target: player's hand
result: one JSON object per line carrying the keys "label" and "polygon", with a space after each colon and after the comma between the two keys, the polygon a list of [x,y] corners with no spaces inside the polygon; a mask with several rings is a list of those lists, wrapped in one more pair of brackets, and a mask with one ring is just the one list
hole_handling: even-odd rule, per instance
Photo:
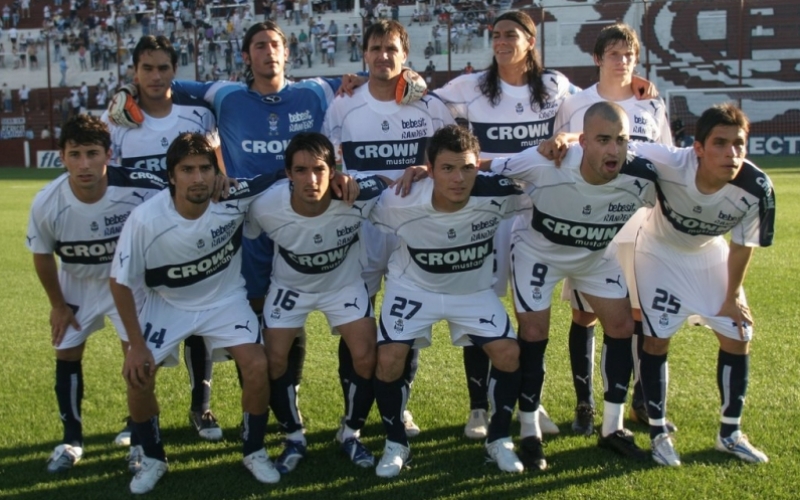
{"label": "player's hand", "polygon": [[213,190],[212,201],[216,203],[223,199],[228,199],[232,186],[235,190],[239,188],[239,184],[238,180],[226,176],[222,174],[218,174],[215,178],[215,184]]}
{"label": "player's hand", "polygon": [[332,180],[331,181],[331,187],[335,195],[350,206],[352,206],[360,193],[360,189],[357,182],[348,175],[340,172],[336,171]]}
{"label": "player's hand", "polygon": [[405,169],[403,175],[391,183],[390,186],[395,188],[395,193],[401,195],[402,198],[409,194],[413,183],[425,178],[428,176],[428,170],[426,166],[419,165],[421,166],[411,166]]}
{"label": "player's hand", "polygon": [[427,92],[427,85],[424,79],[418,73],[411,69],[403,69],[397,83],[395,94],[395,99],[397,104],[406,105],[420,100]]}
{"label": "player's hand", "polygon": [[81,330],[81,327],[79,323],[75,318],[73,310],[67,305],[65,304],[61,306],[52,308],[50,314],[51,336],[51,342],[54,347],[58,347],[61,343],[69,326],[71,326],[76,330]]}
{"label": "player's hand", "polygon": [[346,74],[342,76],[342,77],[340,86],[336,94],[338,96],[345,95],[352,96],[354,90],[364,84],[368,82],[368,77],[364,76],[360,76],[355,74]]}
{"label": "player's hand", "polygon": [[569,142],[566,134],[562,132],[551,138],[541,142],[538,147],[537,150],[540,154],[550,160],[554,161],[556,166],[559,167],[568,150]]}
{"label": "player's hand", "polygon": [[631,88],[637,100],[653,99],[657,98],[659,94],[655,84],[644,78],[634,75],[633,75],[631,83]]}
{"label": "player's hand", "polygon": [[108,115],[111,122],[119,126],[127,128],[137,128],[144,122],[144,115],[136,101],[138,94],[138,87],[134,84],[126,84],[119,89],[113,96],[108,107]]}
{"label": "player's hand", "polygon": [[746,341],[747,330],[752,331],[753,321],[750,309],[747,304],[740,300],[738,294],[736,297],[726,299],[716,316],[730,317],[733,320],[737,327],[741,341]]}
{"label": "player's hand", "polygon": [[134,388],[142,388],[146,386],[151,378],[155,373],[156,368],[154,359],[151,352],[144,343],[135,344],[130,342],[123,366],[122,375],[129,387]]}

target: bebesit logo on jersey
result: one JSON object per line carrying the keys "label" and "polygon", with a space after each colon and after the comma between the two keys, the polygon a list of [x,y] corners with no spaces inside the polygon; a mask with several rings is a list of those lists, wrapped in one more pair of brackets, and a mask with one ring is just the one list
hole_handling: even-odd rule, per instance
{"label": "bebesit logo on jersey", "polygon": [[314,119],[312,113],[308,110],[298,112],[296,113],[288,113],[290,124],[289,132],[298,132],[313,129],[314,127]]}
{"label": "bebesit logo on jersey", "polygon": [[346,260],[349,250],[353,244],[359,241],[357,230],[360,223],[353,226],[349,226],[341,229],[337,229],[337,236],[341,237],[348,234],[355,234],[347,243],[338,247],[320,252],[307,254],[296,254],[282,247],[278,247],[278,252],[287,264],[296,271],[303,274],[320,274],[332,271],[337,268]]}
{"label": "bebesit logo on jersey", "polygon": [[63,263],[90,265],[106,264],[111,262],[113,258],[117,244],[118,236],[102,240],[65,242],[57,241],[55,251]]}
{"label": "bebesit logo on jersey", "polygon": [[401,120],[401,123],[403,131],[400,139],[415,139],[428,136],[428,127],[426,118],[422,117],[417,119]]}
{"label": "bebesit logo on jersey", "polygon": [[163,266],[145,270],[145,282],[148,287],[153,288],[164,286],[171,288],[178,288],[192,285],[221,272],[228,268],[231,262],[240,248],[243,229],[243,225],[239,225],[237,229],[229,240],[212,252],[192,261],[181,264]]}
{"label": "bebesit logo on jersey", "polygon": [[418,249],[408,246],[409,252],[414,262],[424,271],[436,274],[446,274],[469,271],[480,268],[489,256],[493,256],[493,237],[486,240],[448,249]]}

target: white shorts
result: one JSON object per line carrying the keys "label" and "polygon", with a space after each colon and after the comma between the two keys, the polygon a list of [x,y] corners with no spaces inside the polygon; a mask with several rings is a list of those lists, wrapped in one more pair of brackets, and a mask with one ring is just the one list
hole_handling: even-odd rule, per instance
{"label": "white shorts", "polygon": [[362,253],[361,258],[363,267],[362,278],[367,285],[370,296],[375,296],[381,288],[381,280],[387,271],[389,259],[392,253],[400,244],[398,237],[396,235],[387,233],[379,230],[369,221],[365,221],[362,225],[361,231]]}
{"label": "white shorts", "polygon": [[[528,246],[517,243],[512,250],[512,268],[515,306],[518,312],[533,312],[547,310],[551,305],[551,298],[556,285],[562,280],[567,279],[564,288],[570,287],[582,293],[604,298],[619,299],[627,297],[627,287],[618,263],[612,259],[606,259],[601,254],[586,263],[585,267],[565,270],[544,263],[545,259],[538,258]],[[589,304],[584,301],[582,310],[587,310]]]}
{"label": "white shorts", "polygon": [[304,325],[309,314],[316,310],[322,312],[331,326],[335,327],[353,322],[363,318],[370,318],[375,316],[367,287],[362,281],[337,291],[318,293],[311,293],[296,291],[273,281],[270,286],[265,305],[264,320],[268,328],[299,328]]}
{"label": "white shorts", "polygon": [[[59,281],[65,301],[72,308],[75,318],[81,327],[81,330],[75,330],[72,326],[68,326],[61,344],[55,348],[61,350],[76,347],[83,344],[92,333],[101,329],[105,326],[104,318],[108,317],[122,341],[127,341],[127,336],[110,291],[109,279],[93,279],[79,278],[59,270]],[[134,293],[134,298],[138,307],[143,303],[144,291],[138,288]]]}
{"label": "white shorts", "polygon": [[[640,207],[626,223],[607,248],[604,255],[608,259],[616,259],[620,266],[627,286],[632,309],[640,309],[639,305],[633,266],[634,250],[634,243],[637,232],[652,210],[648,207]],[[573,309],[589,312],[594,312],[581,293],[573,289],[570,279],[567,279],[562,290],[561,299],[565,301],[569,301]]]}
{"label": "white shorts", "polygon": [[231,359],[225,348],[245,344],[261,344],[262,338],[257,317],[245,300],[221,307],[199,311],[188,311],[177,308],[167,302],[156,293],[151,291],[147,295],[139,320],[148,347],[151,351],[156,363],[165,366],[176,366],[179,361],[179,347],[181,342],[190,335],[203,336],[207,349],[211,353],[213,361],[225,361]]}
{"label": "white shorts", "polygon": [[[636,242],[635,271],[643,319],[644,334],[660,338],[670,338],[679,330],[685,320],[694,325],[705,326],[731,339],[741,340],[737,327],[731,318],[716,315],[723,303],[727,289],[728,273],[727,266],[729,249],[727,243],[721,238],[709,243],[707,249],[694,253],[682,252],[663,244],[652,244],[641,232]],[[752,326],[745,327],[745,340],[751,340],[753,333]],[[741,301],[746,304],[746,297],[742,291]]]}
{"label": "white shorts", "polygon": [[516,339],[514,330],[504,307],[492,289],[486,290],[471,294],[457,295],[437,293],[408,288],[394,281],[387,281],[379,324],[378,344],[394,342],[406,343],[417,349],[431,346],[432,325],[441,320],[447,320],[453,345],[460,346],[481,345],[489,341],[503,338]]}

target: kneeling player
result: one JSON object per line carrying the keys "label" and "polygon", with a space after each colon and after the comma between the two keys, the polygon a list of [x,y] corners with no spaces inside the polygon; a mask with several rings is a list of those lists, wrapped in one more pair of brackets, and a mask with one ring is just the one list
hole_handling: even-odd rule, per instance
{"label": "kneeling player", "polygon": [[479,148],[477,140],[468,130],[449,124],[434,133],[427,150],[432,179],[426,179],[415,185],[412,194],[404,198],[390,191],[385,191],[369,217],[378,229],[399,236],[400,245],[391,255],[380,323],[375,389],[376,400],[387,432],[386,447],[375,473],[383,478],[397,476],[411,455],[402,419],[402,408],[408,392],[403,379],[404,361],[410,349],[429,346],[431,341],[431,326],[439,320],[448,320],[453,344],[460,346],[480,345],[492,360],[489,396],[495,410],[490,422],[486,446],[488,457],[504,471],[520,472],[524,469],[514,451],[510,435],[510,425],[519,388],[519,350],[511,323],[503,306],[492,289],[493,237],[501,220],[515,215],[524,196],[512,181],[500,176],[477,175]]}
{"label": "kneeling player", "polygon": [[[635,246],[634,269],[643,315],[645,339],[640,366],[649,419],[653,458],[659,465],[678,466],[681,462],[666,428],[667,358],[670,340],[685,320],[712,328],[720,343],[717,366],[717,379],[721,400],[721,423],[715,448],[752,463],[768,462],[767,456],[749,443],[740,426],[749,373],[749,347],[753,334],[753,322],[742,287],[754,247],[771,245],[774,231],[775,200],[771,182],[767,175],[745,159],[749,122],[744,113],[731,104],[711,107],[703,113],[696,125],[696,138],[693,148],[670,150],[659,145],[636,144],[635,151],[653,162],[659,178],[658,204],[640,229]],[[732,235],[729,246],[722,237],[729,231]]]}
{"label": "kneeling player", "polygon": [[[128,404],[134,432],[138,437],[144,455],[138,472],[130,484],[132,493],[147,493],[168,469],[158,421],[159,408],[154,391],[157,365],[177,363],[180,343],[191,334],[201,336],[212,353],[225,349],[242,371],[243,443],[244,464],[260,482],[275,483],[280,477],[267,456],[263,442],[266,424],[269,392],[266,356],[263,349],[256,316],[249,307],[240,270],[242,233],[246,209],[255,195],[266,189],[266,180],[259,177],[241,182],[238,189],[232,189],[227,203],[211,206],[210,198],[219,170],[214,150],[202,134],[184,134],[176,138],[166,154],[170,190],[161,192],[131,212],[120,237],[112,268],[111,290],[130,343],[122,371],[128,385]],[[144,284],[147,296],[143,310],[137,315],[131,289]]]}
{"label": "kneeling player", "polygon": [[[82,356],[87,338],[94,332],[103,328],[105,316],[110,319],[125,343],[122,323],[109,293],[108,282],[114,250],[120,232],[132,208],[162,189],[166,185],[156,177],[127,169],[108,167],[111,139],[108,129],[100,120],[86,115],[79,115],[66,123],[59,140],[59,147],[66,172],[38,193],[32,205],[26,245],[34,254],[33,260],[37,274],[50,302],[51,342],[56,351],[56,377],[55,390],[64,431],[62,442],[48,459],[48,472],[62,472],[68,470],[81,459],[83,452],[81,405],[83,394]],[[59,256],[61,267],[57,266],[54,253]]]}
{"label": "kneeling player", "polygon": [[334,147],[326,137],[318,133],[302,133],[295,136],[286,149],[286,174],[291,183],[279,183],[250,205],[250,217],[256,227],[263,230],[276,246],[264,318],[267,327],[265,337],[271,384],[271,407],[286,436],[283,452],[276,461],[276,468],[282,473],[292,472],[306,453],[307,445],[299,415],[295,388],[298,382],[294,370],[288,370],[290,348],[303,326],[309,313],[317,309],[325,314],[330,325],[340,333],[353,358],[345,376],[349,383],[345,406],[349,409],[337,438],[348,457],[359,467],[374,466],[374,455],[358,440],[374,399],[373,384],[376,344],[376,327],[368,290],[360,275],[360,228],[387,183],[385,179],[373,176],[359,180],[360,193],[353,206],[332,198],[330,183],[335,171]]}

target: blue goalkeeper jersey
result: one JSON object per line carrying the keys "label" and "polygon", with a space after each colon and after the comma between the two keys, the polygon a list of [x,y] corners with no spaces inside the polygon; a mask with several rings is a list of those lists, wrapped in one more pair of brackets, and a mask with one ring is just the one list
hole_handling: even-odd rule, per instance
{"label": "blue goalkeeper jersey", "polygon": [[285,167],[284,152],[292,137],[298,132],[320,132],[327,109],[340,85],[342,79],[328,79],[314,78],[296,82],[289,82],[276,94],[262,95],[241,83],[231,82],[219,82],[203,83],[191,81],[173,81],[172,90],[178,94],[201,98],[210,103],[216,116],[226,172],[230,177],[249,178],[260,174],[272,177],[272,182],[285,177]]}

